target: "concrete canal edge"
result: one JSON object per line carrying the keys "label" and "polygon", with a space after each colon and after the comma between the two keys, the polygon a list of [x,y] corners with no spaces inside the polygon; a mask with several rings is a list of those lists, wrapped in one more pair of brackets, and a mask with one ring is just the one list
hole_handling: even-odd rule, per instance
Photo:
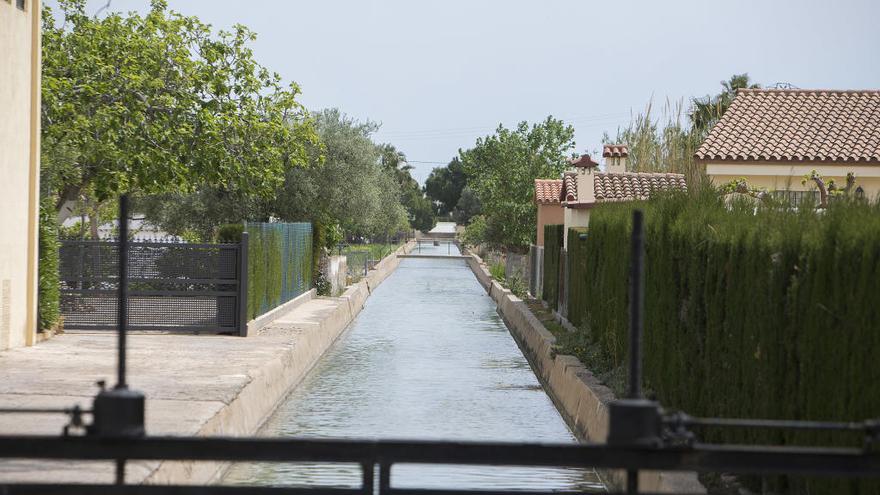
{"label": "concrete canal edge", "polygon": [[[272,312],[272,318],[258,318],[250,338],[266,338],[257,334],[261,330],[272,332],[276,328],[299,328],[294,345],[287,345],[275,353],[258,368],[251,370],[249,382],[212,417],[201,425],[195,436],[242,436],[255,434],[288,395],[302,380],[360,312],[371,294],[401,263],[397,255],[409,253],[415,243],[409,242],[384,258],[360,281],[349,286],[340,297],[317,298],[311,291]],[[153,466],[141,465],[151,471],[143,481],[149,484],[205,484],[219,481],[228,467],[229,463],[166,461]]]}
{"label": "concrete canal edge", "polygon": [[[482,259],[471,252],[467,263],[479,282],[497,305],[497,310],[530,363],[537,376],[569,426],[581,441],[605,443],[608,431],[608,415],[607,404],[615,399],[613,392],[605,386],[574,356],[555,353],[556,339],[532,313],[524,301],[492,279],[488,269]],[[705,487],[699,482],[695,473],[642,471],[640,475],[640,489],[647,492],[699,494],[706,493]],[[625,484],[625,471],[614,470],[602,473],[603,479],[614,488],[623,488]]]}

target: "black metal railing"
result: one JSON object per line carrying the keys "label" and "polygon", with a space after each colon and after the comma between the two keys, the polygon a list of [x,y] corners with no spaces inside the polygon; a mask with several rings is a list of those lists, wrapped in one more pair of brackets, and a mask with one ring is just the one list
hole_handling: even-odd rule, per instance
{"label": "black metal railing", "polygon": [[[394,489],[390,470],[394,464],[412,464],[597,468],[606,469],[717,472],[764,475],[793,474],[818,476],[880,478],[880,453],[854,448],[762,447],[694,443],[689,447],[648,446],[593,444],[553,444],[413,441],[306,439],[186,438],[166,437],[119,438],[28,436],[0,437],[0,459],[17,458],[83,460],[93,460],[251,461],[280,463],[323,462],[361,465],[361,486],[357,488],[278,488],[270,493],[319,493],[338,494],[350,493],[391,495],[406,493],[490,493],[470,490],[442,490]],[[45,484],[0,484],[0,494],[31,493],[157,493],[141,491],[142,487],[125,486],[126,490],[105,487],[69,485],[47,489]],[[163,486],[161,493],[250,493],[254,487],[225,487]]]}

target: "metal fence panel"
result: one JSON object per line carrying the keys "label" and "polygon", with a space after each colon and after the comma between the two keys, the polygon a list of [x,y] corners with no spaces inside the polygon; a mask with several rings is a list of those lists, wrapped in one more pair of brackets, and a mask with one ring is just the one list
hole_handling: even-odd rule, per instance
{"label": "metal fence panel", "polygon": [[245,223],[245,230],[249,233],[248,264],[248,318],[252,319],[281,305],[310,290],[313,286],[312,224],[308,223]]}
{"label": "metal fence panel", "polygon": [[[128,314],[130,328],[139,330],[234,331],[238,330],[240,244],[197,244],[131,241],[130,245],[128,278],[129,284]],[[117,326],[118,254],[118,241],[102,241],[61,240],[59,252],[60,258],[61,308],[65,329],[113,330]]]}

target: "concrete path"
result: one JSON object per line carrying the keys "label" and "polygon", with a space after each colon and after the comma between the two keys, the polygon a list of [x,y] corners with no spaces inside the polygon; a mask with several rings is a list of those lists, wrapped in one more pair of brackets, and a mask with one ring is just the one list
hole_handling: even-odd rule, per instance
{"label": "concrete path", "polygon": [[[250,337],[138,334],[129,336],[128,385],[146,394],[146,426],[149,435],[250,435],[255,433],[289,391],[301,380],[359,312],[372,290],[400,264],[396,254],[405,254],[411,245],[387,256],[363,281],[348,288],[341,297],[313,299],[280,316]],[[105,379],[109,387],[116,382],[116,335],[110,333],[68,333],[31,347],[0,352],[0,407],[69,407],[78,404],[88,409],[97,390],[96,381]],[[23,460],[19,461],[0,461],[0,481],[42,482],[51,481],[90,482],[112,482],[113,464],[101,462],[78,463]],[[207,483],[216,478],[225,466],[216,463],[152,462],[130,462],[127,471],[127,481],[157,483]],[[60,434],[67,418],[61,415],[0,414],[0,434]]]}

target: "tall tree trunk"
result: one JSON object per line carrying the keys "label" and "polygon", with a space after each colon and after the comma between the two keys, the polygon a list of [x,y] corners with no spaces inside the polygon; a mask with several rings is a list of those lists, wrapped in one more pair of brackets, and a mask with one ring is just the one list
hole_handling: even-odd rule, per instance
{"label": "tall tree trunk", "polygon": [[100,220],[99,216],[100,204],[97,200],[89,199],[88,201],[89,209],[89,213],[90,233],[92,240],[98,240],[99,236],[99,230]]}

